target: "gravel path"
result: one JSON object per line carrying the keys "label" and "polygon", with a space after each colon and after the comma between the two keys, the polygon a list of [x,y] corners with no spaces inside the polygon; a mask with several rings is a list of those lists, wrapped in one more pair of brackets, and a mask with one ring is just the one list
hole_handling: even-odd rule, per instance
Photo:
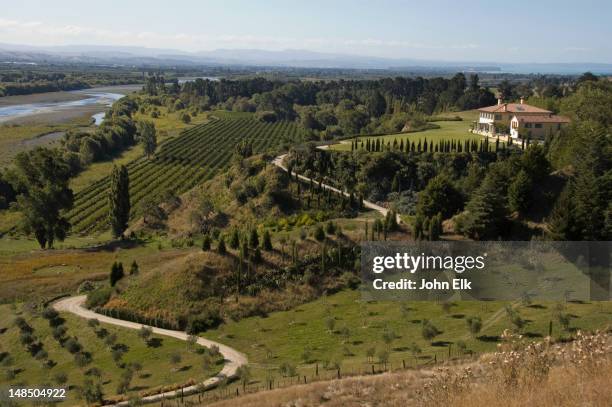
{"label": "gravel path", "polygon": [[[375,210],[382,214],[384,216],[386,216],[388,212],[388,209],[369,201],[364,200],[362,205],[367,208]],[[287,167],[282,163],[287,155],[288,154],[284,154],[276,157],[272,162],[275,165],[285,171],[288,171]],[[350,194],[346,192],[334,187],[327,184],[320,184],[324,189],[333,191],[334,192],[349,197]],[[317,181],[302,175],[297,174],[298,178],[308,182],[312,181],[318,184]],[[396,220],[398,224],[402,223],[399,213]],[[297,175],[294,171],[289,175]]]}
{"label": "gravel path", "polygon": [[[205,347],[217,346],[225,361],[225,365],[219,374],[206,380],[202,383],[186,387],[182,389],[182,394],[187,395],[205,389],[213,388],[220,383],[223,379],[236,377],[238,368],[249,363],[246,355],[232,348],[217,342],[198,337],[198,344]],[[139,330],[144,325],[137,323],[118,319],[99,314],[85,308],[83,305],[86,299],[85,295],[70,297],[59,300],[52,305],[57,311],[64,312],[69,312],[86,319],[96,319],[103,323],[110,324],[126,328]],[[189,337],[185,332],[154,327],[151,327],[153,333],[186,341]],[[173,398],[181,395],[181,390],[176,390],[149,396],[141,398],[144,403],[149,403],[161,401],[163,399]],[[129,403],[127,401],[116,404],[118,406],[125,406]]]}

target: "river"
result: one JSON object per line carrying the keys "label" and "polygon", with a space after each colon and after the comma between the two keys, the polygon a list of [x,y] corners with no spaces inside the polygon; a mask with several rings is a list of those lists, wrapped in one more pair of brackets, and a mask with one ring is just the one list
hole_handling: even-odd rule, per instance
{"label": "river", "polygon": [[[101,110],[111,106],[117,100],[124,96],[124,94],[112,92],[112,87],[107,87],[103,88],[96,88],[66,92],[81,98],[77,100],[57,101],[17,104],[5,106],[0,106],[0,123],[9,121],[15,119],[42,113],[50,113],[92,106],[100,106]],[[93,115],[92,118],[98,126],[103,119],[105,113],[101,112]]]}

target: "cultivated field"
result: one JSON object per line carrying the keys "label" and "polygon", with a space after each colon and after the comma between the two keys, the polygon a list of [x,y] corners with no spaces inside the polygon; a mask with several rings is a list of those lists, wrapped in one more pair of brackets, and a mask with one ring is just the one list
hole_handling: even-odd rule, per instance
{"label": "cultivated field", "polygon": [[[0,385],[40,386],[66,386],[68,397],[66,404],[72,405],[77,402],[78,386],[82,386],[86,377],[102,383],[103,394],[107,397],[117,395],[117,387],[127,369],[134,369],[127,395],[152,392],[163,386],[186,383],[192,380],[203,380],[222,370],[223,362],[219,356],[213,357],[205,367],[203,348],[172,338],[152,335],[147,342],[139,336],[139,332],[109,325],[89,326],[85,320],[67,313],[60,314],[65,332],[61,339],[50,322],[21,305],[14,306],[4,305],[0,307],[0,341],[0,361],[3,373],[0,377]],[[43,353],[32,355],[26,348],[24,331],[13,324],[16,317],[23,317],[32,329],[31,336],[41,341]],[[80,344],[81,349],[77,352],[72,342]],[[90,362],[82,364],[82,360],[90,358]],[[50,366],[44,366],[47,361],[51,361]],[[139,367],[134,368],[133,363],[138,363]]]}
{"label": "cultivated field", "polygon": [[[272,313],[266,318],[254,317],[228,323],[215,330],[208,331],[202,335],[244,351],[252,364],[253,373],[257,380],[270,376],[279,382],[286,380],[279,369],[284,363],[293,366],[300,375],[313,379],[318,365],[320,375],[328,378],[335,375],[338,365],[345,374],[371,372],[372,366],[377,370],[383,369],[380,352],[388,352],[388,367],[410,366],[428,364],[434,357],[439,361],[458,357],[465,354],[486,352],[495,350],[504,329],[513,327],[502,302],[458,302],[445,309],[442,304],[429,301],[404,303],[400,302],[363,302],[358,291],[347,290],[300,306],[292,310]],[[548,336],[549,322],[553,323],[553,336],[564,337],[578,329],[591,330],[606,326],[612,313],[612,303],[564,303],[513,304],[516,310],[527,323],[522,331],[525,337],[535,339]],[[427,318],[441,333],[429,342],[422,337],[422,321]],[[482,330],[472,336],[465,319],[476,316],[482,318]],[[562,329],[555,316],[561,306],[564,313],[572,316],[568,330]],[[374,354],[368,357],[368,349],[375,349]]]}
{"label": "cultivated field", "polygon": [[[179,194],[210,178],[228,166],[236,145],[243,140],[252,141],[254,153],[259,153],[271,150],[282,142],[293,140],[298,136],[299,131],[296,123],[284,122],[269,124],[248,119],[221,119],[186,130],[178,137],[170,140],[162,145],[153,159],[141,158],[128,164],[130,180],[130,196],[132,207],[132,219],[141,214],[139,203],[146,197],[158,197],[163,193],[170,190]],[[104,177],[76,195],[74,208],[69,214],[73,232],[82,233],[101,232],[107,229],[106,217],[107,213],[106,192],[108,188],[108,178]]]}

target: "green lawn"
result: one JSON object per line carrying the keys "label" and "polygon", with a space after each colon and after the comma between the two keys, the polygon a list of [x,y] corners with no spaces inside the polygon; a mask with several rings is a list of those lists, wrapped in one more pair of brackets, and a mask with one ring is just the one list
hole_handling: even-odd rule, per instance
{"label": "green lawn", "polygon": [[[301,375],[313,376],[317,363],[322,374],[334,374],[322,367],[338,361],[345,372],[357,372],[370,371],[371,367],[365,352],[373,346],[378,351],[389,349],[392,366],[399,367],[404,359],[407,365],[414,365],[415,359],[409,348],[415,342],[422,350],[418,363],[424,363],[435,354],[438,359],[448,357],[448,342],[453,356],[457,355],[457,341],[464,340],[468,350],[475,352],[493,351],[496,347],[495,337],[512,326],[500,302],[458,302],[446,313],[440,304],[425,301],[407,303],[409,310],[402,310],[402,302],[362,302],[358,291],[344,291],[301,306],[293,310],[273,313],[266,318],[254,317],[226,324],[217,329],[206,332],[203,336],[220,341],[248,354],[255,378],[259,380],[270,375],[279,378],[279,366],[285,362],[295,365]],[[594,329],[609,324],[612,314],[612,303],[567,303],[565,312],[575,316],[571,322],[571,328]],[[555,303],[517,307],[520,316],[529,321],[523,332],[536,338],[547,335],[549,321],[553,320],[553,336],[560,333],[558,324],[553,316]],[[428,318],[442,333],[430,343],[422,338],[420,322]],[[475,339],[469,333],[465,319],[471,316],[480,316],[483,322],[482,339]],[[394,332],[397,338],[388,346],[382,339],[386,329]],[[329,318],[333,318],[335,325],[331,334],[325,322]],[[310,349],[309,363],[305,362],[303,356],[305,349]],[[342,334],[344,328],[348,329],[348,337]]]}
{"label": "green lawn", "polygon": [[477,135],[468,132],[471,122],[477,118],[477,111],[464,111],[466,112],[449,113],[441,116],[446,116],[451,117],[458,116],[462,118],[462,121],[436,121],[435,124],[440,126],[440,128],[410,133],[387,135],[372,137],[357,137],[354,139],[344,140],[338,144],[331,145],[329,150],[340,151],[350,151],[351,147],[351,141],[356,139],[365,143],[366,139],[379,139],[384,143],[397,141],[398,143],[402,140],[417,143],[425,140],[436,143],[440,140],[458,140],[462,141],[469,140],[479,140],[484,137]]}
{"label": "green lawn", "polygon": [[[20,305],[13,309],[8,305],[2,305],[0,309],[0,329],[5,330],[0,336],[0,355],[4,355],[0,364],[0,386],[16,385],[33,387],[56,386],[55,377],[64,372],[68,378],[66,385],[70,404],[74,404],[78,393],[75,387],[84,384],[85,372],[94,367],[103,372],[100,379],[105,397],[115,396],[118,382],[125,369],[117,366],[112,357],[112,351],[102,338],[98,337],[92,327],[87,326],[86,320],[66,313],[60,316],[65,319],[66,337],[77,337],[84,350],[91,353],[92,361],[84,367],[77,367],[72,354],[54,339],[47,320],[24,311]],[[137,331],[120,328],[109,325],[99,325],[107,330],[109,335],[116,334],[116,343],[127,345],[127,350],[122,359],[126,364],[137,362],[142,366],[142,370],[134,374],[128,395],[152,391],[160,386],[187,383],[190,379],[203,380],[221,371],[223,363],[220,357],[215,358],[208,368],[204,369],[204,357],[199,346],[191,348],[186,342],[166,337],[155,335],[150,347],[138,335]],[[17,314],[24,318],[34,329],[34,335],[42,341],[44,350],[48,353],[48,358],[57,364],[51,368],[42,367],[42,363],[31,356],[20,342],[19,329],[12,323]],[[180,355],[180,362],[173,364],[169,361],[174,354]],[[14,378],[10,378],[8,371],[16,372]]]}

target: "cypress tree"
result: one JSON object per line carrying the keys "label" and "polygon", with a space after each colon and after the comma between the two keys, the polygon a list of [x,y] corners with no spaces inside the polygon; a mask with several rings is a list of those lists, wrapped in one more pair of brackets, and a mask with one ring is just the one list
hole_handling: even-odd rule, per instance
{"label": "cypress tree", "polygon": [[267,230],[265,230],[263,236],[263,243],[262,245],[264,250],[269,251],[270,251],[273,249],[271,241],[271,237],[269,231]]}
{"label": "cypress tree", "polygon": [[398,174],[396,173],[393,178],[391,188],[392,192],[400,192],[400,186]]}
{"label": "cypress tree", "polygon": [[124,277],[124,272],[123,267],[121,262],[117,263],[115,261],[111,267],[110,278],[110,283],[111,287],[114,287],[117,282],[122,278]]}
{"label": "cypress tree", "polygon": [[224,238],[222,235],[219,239],[218,244],[218,248],[217,246],[218,253],[222,255],[226,254],[226,247],[225,243]]}
{"label": "cypress tree", "polygon": [[127,168],[123,165],[118,167],[114,165],[110,179],[110,188],[108,197],[109,209],[109,222],[111,227],[111,231],[114,238],[122,237],[124,232],[127,228],[128,224],[130,209],[129,182],[129,177]]}
{"label": "cypress tree", "polygon": [[250,233],[249,240],[249,246],[252,248],[257,248],[259,245],[259,240],[258,235],[256,229],[252,228]]}
{"label": "cypress tree", "polygon": [[211,239],[209,235],[207,234],[205,235],[204,235],[202,243],[202,250],[205,251],[209,251],[211,248]]}
{"label": "cypress tree", "polygon": [[232,249],[238,249],[240,244],[240,238],[238,230],[235,228],[234,228],[230,237],[230,241],[229,244]]}

